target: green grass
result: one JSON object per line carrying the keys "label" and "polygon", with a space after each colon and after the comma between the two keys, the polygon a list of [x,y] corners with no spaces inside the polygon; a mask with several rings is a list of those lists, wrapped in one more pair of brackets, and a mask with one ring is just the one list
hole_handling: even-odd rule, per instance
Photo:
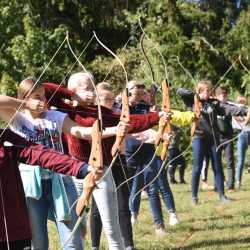
{"label": "green grass", "polygon": [[[218,195],[211,191],[200,191],[199,197],[200,201],[199,205],[194,208],[191,204],[190,184],[183,185],[175,185],[171,187],[174,194],[178,217],[181,223],[174,227],[168,226],[168,215],[166,210],[164,210],[165,219],[165,223],[167,227],[167,234],[160,238],[155,235],[154,227],[151,214],[149,208],[149,204],[147,200],[143,200],[140,213],[138,220],[138,224],[134,226],[134,233],[135,245],[138,250],[161,250],[174,249],[172,250],[183,249],[187,250],[196,249],[207,249],[205,250],[218,249],[232,250],[239,249],[250,249],[250,197],[249,193],[250,185],[250,174],[244,174],[244,184],[240,190],[236,192],[227,195],[234,200],[228,204],[224,205],[219,202]],[[53,225],[50,225],[50,250],[59,249],[57,234]],[[85,245],[85,249],[91,249],[89,235]],[[105,241],[105,237],[102,237],[102,249],[108,249]],[[187,181],[190,183],[190,172],[187,172]]]}

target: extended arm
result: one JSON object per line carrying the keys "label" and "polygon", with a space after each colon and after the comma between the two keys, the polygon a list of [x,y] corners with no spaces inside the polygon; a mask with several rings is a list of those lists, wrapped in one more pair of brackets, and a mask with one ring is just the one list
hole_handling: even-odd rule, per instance
{"label": "extended arm", "polygon": [[20,109],[20,107],[24,108],[28,108],[28,109],[41,112],[46,110],[46,106],[45,103],[41,102],[42,101],[31,99],[33,100],[22,100],[15,98],[7,96],[0,95],[0,118],[4,121],[8,123],[11,118],[12,118],[16,111],[16,110]]}
{"label": "extended arm", "polygon": [[[68,133],[80,139],[91,140],[92,128],[93,127],[84,127],[71,120],[67,115],[64,120],[63,127],[63,131],[64,133]],[[108,127],[104,129],[102,134],[102,138],[112,137],[116,135],[117,130],[117,126],[112,126],[114,127]]]}
{"label": "extended arm", "polygon": [[239,116],[246,116],[248,112],[248,108],[244,107],[241,107],[234,105],[226,103],[219,102],[218,104],[218,108],[217,110],[220,115],[224,115]]}
{"label": "extended arm", "polygon": [[99,179],[102,173],[99,173],[86,163],[79,161],[72,157],[58,152],[51,149],[48,149],[44,146],[29,142],[22,137],[16,134],[9,129],[5,131],[0,139],[1,143],[4,147],[8,147],[12,150],[13,154],[19,163],[20,162],[30,165],[38,165],[44,168],[63,174],[72,176],[76,176],[78,178],[83,178],[90,172],[92,172],[95,178]]}

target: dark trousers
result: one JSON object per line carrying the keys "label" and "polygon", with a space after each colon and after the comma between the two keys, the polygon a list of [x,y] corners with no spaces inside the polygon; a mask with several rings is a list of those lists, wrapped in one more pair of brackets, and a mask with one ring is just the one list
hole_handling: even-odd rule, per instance
{"label": "dark trousers", "polygon": [[[125,247],[134,246],[133,239],[133,234],[130,216],[129,205],[129,191],[128,184],[124,184],[117,190],[118,206],[119,219],[122,236],[124,240]],[[92,205],[90,217],[90,225],[91,233],[92,247],[99,248],[102,229],[102,223],[98,208],[93,198],[92,201]],[[128,178],[128,172],[126,163],[124,155],[117,158],[119,158],[112,168],[112,172],[114,180],[117,186],[123,182]]]}
{"label": "dark trousers", "polygon": [[5,242],[0,242],[0,250],[4,250],[8,249],[8,245],[10,249],[11,250],[31,250],[31,241],[29,240],[19,240],[15,241],[10,241],[9,243]]}
{"label": "dark trousers", "polygon": [[[174,181],[175,179],[175,172],[178,165],[179,165],[179,172],[180,182],[184,182],[185,167],[186,165],[185,159],[178,148],[170,148],[169,151],[169,155],[168,162],[172,161],[169,167],[169,171],[170,181]],[[180,155],[179,156],[179,157],[176,156]],[[176,160],[173,160],[174,159]]]}
{"label": "dark trousers", "polygon": [[[229,189],[234,189],[235,179],[235,170],[234,155],[233,142],[230,142],[223,145],[222,149],[225,153],[227,169],[227,185]],[[221,138],[220,143],[226,142],[227,141],[231,139],[232,138]]]}

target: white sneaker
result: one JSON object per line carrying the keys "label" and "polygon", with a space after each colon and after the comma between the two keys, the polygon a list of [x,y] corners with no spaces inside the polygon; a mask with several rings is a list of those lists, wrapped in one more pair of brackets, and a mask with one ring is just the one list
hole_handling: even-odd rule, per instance
{"label": "white sneaker", "polygon": [[156,235],[159,237],[165,236],[166,232],[165,226],[163,225],[159,225],[161,226],[158,226],[155,230]]}
{"label": "white sneaker", "polygon": [[141,199],[146,200],[144,199],[148,199],[148,195],[146,191],[143,190],[141,193]]}
{"label": "white sneaker", "polygon": [[175,213],[169,213],[169,225],[173,226],[179,223],[179,221]]}
{"label": "white sneaker", "polygon": [[137,213],[133,213],[131,216],[131,224],[133,225],[137,223],[137,219],[138,215]]}

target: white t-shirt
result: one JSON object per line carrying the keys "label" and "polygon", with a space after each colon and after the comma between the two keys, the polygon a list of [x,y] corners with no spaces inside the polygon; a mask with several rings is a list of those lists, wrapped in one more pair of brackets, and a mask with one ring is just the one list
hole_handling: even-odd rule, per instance
{"label": "white t-shirt", "polygon": [[237,121],[233,116],[232,119],[232,125],[233,129],[248,131],[250,131],[250,124],[245,124],[245,117],[237,117]]}
{"label": "white t-shirt", "polygon": [[61,138],[63,122],[67,114],[55,110],[51,110],[42,114],[41,118],[29,119],[24,113],[20,112],[16,114],[11,126],[11,127],[15,132],[29,141],[44,145],[46,147],[55,149],[56,151],[63,152],[63,146]]}
{"label": "white t-shirt", "polygon": [[[49,148],[55,149],[56,151],[63,152],[63,147],[61,135],[62,135],[62,129],[64,120],[67,114],[54,110],[50,110],[44,113],[43,113],[41,117],[33,119],[29,119],[24,113],[18,112],[13,120],[11,125],[11,129],[21,136],[28,140],[36,143],[41,144]],[[42,170],[42,179],[46,179],[49,178],[49,170]],[[25,167],[24,164],[19,164],[20,170],[22,170],[22,167]]]}

